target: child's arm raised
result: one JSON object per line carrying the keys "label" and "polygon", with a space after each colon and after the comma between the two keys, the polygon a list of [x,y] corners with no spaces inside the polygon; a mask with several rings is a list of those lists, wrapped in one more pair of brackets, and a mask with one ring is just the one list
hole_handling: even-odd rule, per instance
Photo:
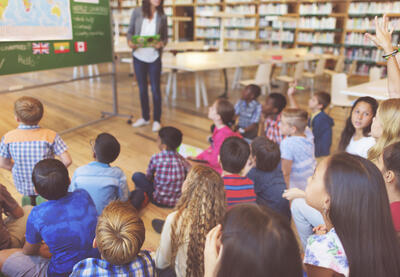
{"label": "child's arm raised", "polygon": [[14,163],[11,159],[2,157],[0,155],[0,168],[3,168],[10,171],[12,170]]}
{"label": "child's arm raised", "polygon": [[[375,19],[376,35],[366,34],[365,33],[365,37],[371,40],[377,46],[383,48],[384,54],[388,54],[393,52],[392,39],[393,27],[389,29],[389,24],[388,19],[386,15],[384,15],[380,23],[376,16]],[[395,57],[389,57],[387,61],[388,89],[390,98],[400,98],[400,69],[398,61]]]}
{"label": "child's arm raised", "polygon": [[298,104],[295,98],[294,99],[294,94],[296,91],[297,82],[293,82],[295,83],[291,83],[289,86],[287,93],[289,104],[291,108],[299,108]]}
{"label": "child's arm raised", "polygon": [[282,171],[286,185],[287,188],[291,187],[290,186],[290,175],[293,161],[291,160],[283,159],[282,157],[281,162]]}

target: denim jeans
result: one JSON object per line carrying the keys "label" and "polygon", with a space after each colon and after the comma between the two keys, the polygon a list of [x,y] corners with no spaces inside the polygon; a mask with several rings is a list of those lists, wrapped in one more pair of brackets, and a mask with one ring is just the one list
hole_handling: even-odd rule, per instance
{"label": "denim jeans", "polygon": [[308,237],[313,234],[313,228],[321,224],[325,224],[323,218],[320,212],[313,208],[308,205],[303,198],[299,198],[292,201],[291,206],[291,211],[293,220],[295,224],[301,241],[303,246],[304,252],[306,247]]}
{"label": "denim jeans", "polygon": [[148,76],[149,76],[151,87],[153,99],[153,120],[160,122],[161,118],[161,100],[162,102],[160,85],[161,73],[161,59],[160,57],[152,63],[147,63],[133,57],[134,68],[137,81],[139,87],[140,95],[140,99],[142,112],[142,116],[146,121],[150,120],[150,114],[148,94]]}

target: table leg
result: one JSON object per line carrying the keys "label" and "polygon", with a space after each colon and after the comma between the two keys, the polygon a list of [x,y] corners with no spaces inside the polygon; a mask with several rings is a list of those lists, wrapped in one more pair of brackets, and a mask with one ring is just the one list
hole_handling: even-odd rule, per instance
{"label": "table leg", "polygon": [[239,87],[239,85],[242,73],[242,68],[238,67],[235,70],[234,78],[232,84],[232,89],[237,89],[235,88]]}
{"label": "table leg", "polygon": [[169,97],[171,86],[173,75],[173,71],[172,71],[168,73],[168,76],[166,88],[166,96]]}
{"label": "table leg", "polygon": [[199,74],[200,74],[199,72],[195,72],[195,94],[196,104],[196,108],[200,108],[200,85]]}
{"label": "table leg", "polygon": [[173,73],[173,92],[172,99],[174,99],[175,100],[177,96],[177,71],[174,70]]}
{"label": "table leg", "polygon": [[227,70],[225,69],[221,70],[223,71],[224,79],[224,85],[225,85],[224,89],[224,93],[218,97],[228,98],[228,83]]}
{"label": "table leg", "polygon": [[203,101],[204,106],[207,107],[208,105],[208,97],[206,88],[204,80],[204,72],[200,77],[200,82],[202,95]]}

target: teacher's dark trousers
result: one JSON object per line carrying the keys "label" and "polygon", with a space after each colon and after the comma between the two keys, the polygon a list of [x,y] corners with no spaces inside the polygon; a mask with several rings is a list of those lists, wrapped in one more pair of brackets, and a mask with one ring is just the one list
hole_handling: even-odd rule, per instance
{"label": "teacher's dark trousers", "polygon": [[161,57],[158,57],[155,61],[151,63],[147,63],[133,57],[134,68],[136,77],[138,83],[140,94],[140,99],[143,119],[147,121],[150,120],[149,100],[148,93],[148,76],[149,76],[151,87],[153,99],[153,120],[160,122],[161,118],[161,91],[160,87],[161,77]]}

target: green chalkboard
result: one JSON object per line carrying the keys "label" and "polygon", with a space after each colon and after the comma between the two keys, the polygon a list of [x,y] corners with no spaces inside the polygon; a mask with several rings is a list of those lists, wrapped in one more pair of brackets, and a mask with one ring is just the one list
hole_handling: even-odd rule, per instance
{"label": "green chalkboard", "polygon": [[111,62],[113,58],[112,51],[112,42],[109,0],[0,0],[0,75],[20,73],[34,71],[100,63]]}

